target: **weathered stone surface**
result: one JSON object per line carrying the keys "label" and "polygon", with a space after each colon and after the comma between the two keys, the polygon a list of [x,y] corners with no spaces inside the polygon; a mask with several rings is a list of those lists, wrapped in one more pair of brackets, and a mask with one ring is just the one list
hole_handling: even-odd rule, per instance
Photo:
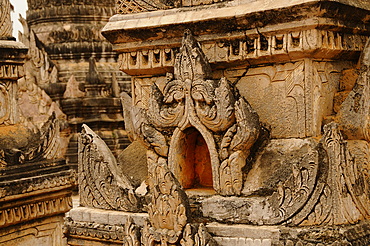
{"label": "weathered stone surface", "polygon": [[140,141],[134,141],[126,148],[121,152],[117,159],[118,166],[122,171],[129,179],[134,187],[138,187],[147,178],[148,174],[148,169],[146,161],[146,149]]}
{"label": "weathered stone surface", "polygon": [[15,245],[24,246],[34,245],[45,246],[59,246],[66,245],[66,239],[63,235],[63,228],[62,228],[64,221],[63,215],[57,215],[27,223],[23,223],[19,225],[6,228],[7,229],[0,229],[0,244],[6,246],[11,246]]}
{"label": "weathered stone surface", "polygon": [[[313,155],[317,157],[309,159],[308,162],[314,161],[318,164],[318,159],[317,142],[312,139],[273,139],[264,149],[262,153],[258,157],[251,170],[250,170],[244,183],[244,187],[242,193],[245,195],[268,195],[277,191],[280,183],[289,178],[297,170],[295,170],[305,158],[309,158],[308,156]],[[310,177],[311,179],[315,179],[317,177]]]}
{"label": "weathered stone surface", "polygon": [[242,95],[248,100],[260,117],[261,122],[265,123],[271,127],[271,136],[274,138],[293,138],[313,136],[321,136],[322,119],[333,114],[333,101],[338,89],[338,81],[340,73],[344,68],[353,66],[353,63],[347,62],[318,62],[306,59],[292,63],[287,63],[269,66],[250,68],[238,82],[237,87]]}
{"label": "weathered stone surface", "polygon": [[364,139],[368,141],[370,140],[370,135],[369,131],[370,127],[369,120],[369,114],[370,102],[369,98],[370,78],[370,61],[369,57],[370,51],[370,40],[368,40],[362,55],[359,62],[359,74],[355,85],[352,90],[349,94],[346,99],[342,104],[340,109],[337,115],[341,130],[348,139]]}

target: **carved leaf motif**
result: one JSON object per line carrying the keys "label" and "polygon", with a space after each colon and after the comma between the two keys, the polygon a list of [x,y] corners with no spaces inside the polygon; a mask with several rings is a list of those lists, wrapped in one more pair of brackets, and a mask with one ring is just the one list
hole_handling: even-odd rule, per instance
{"label": "carved leaf motif", "polygon": [[[312,148],[309,152],[301,157],[301,159],[291,164],[291,175],[286,179],[288,180],[279,183],[277,191],[272,194],[268,199],[268,201],[271,205],[273,216],[266,220],[266,224],[277,224],[288,220],[298,214],[300,218],[302,216],[298,212],[305,208],[312,197],[314,197],[315,191],[321,192],[320,186],[317,185],[319,165],[318,152]],[[305,210],[305,214],[310,213]],[[304,149],[309,149],[308,146]]]}
{"label": "carved leaf motif", "polygon": [[180,53],[176,57],[174,68],[174,74],[176,80],[180,80],[185,82],[188,78],[190,81],[205,80],[211,77],[212,71],[208,60],[202,51],[200,46],[191,33],[190,30],[186,30],[183,37],[182,41],[182,45],[180,49]]}
{"label": "carved leaf motif", "polygon": [[246,163],[246,159],[249,154],[249,150],[257,139],[259,134],[260,126],[258,116],[247,102],[242,98],[235,103],[235,108],[236,124],[229,128],[222,139],[219,154],[222,161],[220,168],[220,186],[221,188],[220,193],[224,195],[234,195],[232,194],[240,195],[243,181],[242,170]]}
{"label": "carved leaf motif", "polygon": [[354,223],[361,219],[370,217],[369,205],[369,191],[368,186],[364,179],[363,173],[359,170],[350,153],[336,123],[331,123],[324,126],[324,135],[321,141],[324,149],[328,157],[328,176],[324,183],[325,187],[320,196],[319,201],[310,215],[307,220],[302,223],[303,225],[322,224],[331,224]]}
{"label": "carved leaf motif", "polygon": [[45,122],[41,128],[39,140],[35,140],[27,149],[21,151],[20,156],[20,162],[22,163],[28,161],[38,161],[46,159],[57,159],[62,157],[60,147],[61,147],[60,126],[60,121],[56,118],[55,113],[52,113],[47,122]]}
{"label": "carved leaf motif", "polygon": [[179,81],[176,80],[167,84],[165,89],[168,93],[165,98],[159,89],[155,84],[152,87],[151,95],[149,101],[149,106],[148,115],[150,120],[155,127],[162,129],[168,127],[173,127],[178,125],[182,118],[185,112],[185,107],[182,101],[183,92],[181,91],[182,85],[179,84]]}
{"label": "carved leaf motif", "polygon": [[203,223],[196,225],[187,224],[184,230],[183,238],[180,242],[181,246],[217,246],[218,244],[208,232],[206,227],[205,227]]}
{"label": "carved leaf motif", "polygon": [[150,228],[151,228],[150,222],[146,220],[144,223],[144,224],[141,235],[141,244],[142,246],[155,245],[155,240],[153,236],[150,232]]}
{"label": "carved leaf motif", "polygon": [[90,207],[106,209],[112,209],[126,211],[139,211],[139,206],[134,193],[133,188],[128,180],[119,170],[115,159],[113,155],[102,139],[89,128],[86,125],[82,125],[83,129],[79,141],[79,181],[81,205]]}
{"label": "carved leaf motif", "polygon": [[[167,81],[163,94],[155,83],[152,87],[147,114],[149,124],[144,124],[142,128],[143,137],[149,142],[158,155],[165,157],[170,152],[171,167],[178,176],[178,168],[172,159],[176,152],[174,149],[179,140],[172,137],[170,142],[171,146],[167,147],[166,138],[159,132],[165,130],[172,134],[177,131],[185,132],[188,128],[193,127],[206,139],[211,157],[214,189],[224,195],[237,195],[241,193],[243,179],[242,170],[250,149],[258,137],[260,128],[259,117],[245,100],[241,98],[234,87],[224,77],[218,82],[210,80],[212,72],[209,64],[199,45],[189,31],[185,31],[181,48],[174,65],[174,79],[172,74],[167,74]],[[225,134],[220,146],[216,146],[215,142],[220,141],[213,135]]]}
{"label": "carved leaf motif", "polygon": [[157,155],[154,151],[148,150],[147,154],[148,158],[149,187],[151,191],[151,197],[150,202],[148,205],[148,210],[149,218],[153,228],[150,233],[156,241],[161,241],[171,243],[176,243],[178,240],[187,222],[188,207],[188,203],[186,195],[181,189],[179,184],[167,167],[167,160]]}
{"label": "carved leaf motif", "polygon": [[144,138],[142,133],[141,131],[141,127],[144,122],[148,122],[145,111],[142,109],[132,105],[132,98],[125,92],[120,93],[122,105],[124,115],[125,123],[125,128],[131,141],[133,141]]}
{"label": "carved leaf motif", "polygon": [[126,234],[123,241],[123,246],[140,246],[140,234],[139,229],[134,223],[132,218],[130,217],[129,217],[125,225],[125,234]]}
{"label": "carved leaf motif", "polygon": [[232,140],[230,145],[230,149],[235,151],[238,150],[249,150],[257,139],[259,135],[260,127],[259,118],[257,114],[250,105],[244,98],[240,98],[235,104],[235,112],[237,124],[237,132]]}

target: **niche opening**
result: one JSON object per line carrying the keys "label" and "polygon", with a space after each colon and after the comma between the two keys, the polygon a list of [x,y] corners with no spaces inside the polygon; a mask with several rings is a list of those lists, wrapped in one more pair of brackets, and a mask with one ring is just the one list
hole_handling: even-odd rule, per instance
{"label": "niche opening", "polygon": [[179,179],[182,185],[185,189],[213,188],[212,168],[209,150],[206,142],[201,134],[194,128],[192,127],[185,130],[183,135],[180,140],[178,147],[179,147],[178,154],[176,158],[180,166],[180,175]]}

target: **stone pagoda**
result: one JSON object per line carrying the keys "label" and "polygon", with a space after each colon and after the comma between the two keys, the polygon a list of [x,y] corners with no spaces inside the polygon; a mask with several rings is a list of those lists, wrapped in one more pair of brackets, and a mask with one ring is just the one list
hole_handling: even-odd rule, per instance
{"label": "stone pagoda", "polygon": [[130,78],[118,69],[118,54],[112,50],[112,45],[101,35],[100,31],[114,13],[115,7],[114,0],[75,1],[65,0],[28,0],[27,20],[22,20],[25,30],[19,39],[30,47],[29,55],[30,59],[26,64],[26,80],[35,81],[37,85],[44,89],[51,99],[58,103],[63,111],[67,116],[69,125],[71,130],[69,146],[67,153],[67,161],[77,168],[77,134],[81,129],[82,123],[86,123],[106,141],[115,155],[129,143],[124,128],[121,103],[119,97],[120,91],[130,91]]}
{"label": "stone pagoda", "polygon": [[67,142],[65,134],[66,122],[65,116],[54,102],[35,84],[25,80],[24,75],[24,65],[28,49],[24,44],[15,41],[12,35],[12,26],[10,15],[12,7],[9,0],[0,0],[0,7],[1,11],[0,16],[0,244],[5,246],[20,245],[61,246],[64,242],[62,230],[65,212],[72,208],[72,189],[76,184],[75,175],[66,163],[64,158],[67,146]]}
{"label": "stone pagoda", "polygon": [[[275,245],[370,245],[370,125],[369,120],[370,98],[370,5],[368,0],[298,0],[282,1],[260,0],[200,1],[118,0],[116,13],[101,31],[119,54],[119,68],[132,77],[132,94],[122,93],[126,129],[130,136],[137,151],[127,151],[128,158],[115,159],[102,139],[87,126],[83,125],[79,142],[79,165],[80,207],[72,209],[66,221],[66,234],[69,245],[170,245],[193,246],[220,245],[224,246]],[[139,158],[145,151],[145,158]]]}

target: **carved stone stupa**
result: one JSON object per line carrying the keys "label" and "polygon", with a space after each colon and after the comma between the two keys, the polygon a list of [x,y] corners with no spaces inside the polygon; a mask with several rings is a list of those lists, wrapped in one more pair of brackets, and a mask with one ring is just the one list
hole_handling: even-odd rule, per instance
{"label": "carved stone stupa", "polygon": [[91,128],[103,138],[116,156],[129,143],[124,128],[121,103],[118,95],[122,90],[130,91],[130,77],[119,71],[117,62],[118,58],[117,53],[112,50],[112,45],[101,35],[100,31],[114,13],[115,7],[114,0],[75,1],[45,0],[41,1],[27,0],[28,4],[27,18],[23,21],[25,30],[21,37],[21,41],[30,47],[29,56],[30,60],[26,62],[26,80],[33,81],[40,87],[56,102],[60,105],[62,110],[66,115],[71,130],[68,150],[66,154],[67,161],[77,169],[77,134],[81,129],[81,125],[88,122]]}
{"label": "carved stone stupa", "polygon": [[69,245],[110,242],[114,245],[179,245],[183,246],[230,245],[369,245],[370,218],[368,106],[370,48],[369,25],[370,6],[364,1],[284,1],[247,0],[218,2],[200,1],[165,2],[161,1],[117,1],[119,14],[112,17],[102,32],[120,54],[120,68],[126,73],[132,75],[132,94],[121,93],[123,103],[126,129],[133,142],[130,146],[143,146],[134,153],[146,152],[146,159],[130,163],[135,169],[146,168],[145,175],[137,175],[139,182],[133,178],[134,174],[120,159],[116,160],[99,137],[87,126],[83,126],[79,146],[79,169],[81,206],[72,210],[66,222],[66,234]]}
{"label": "carved stone stupa", "polygon": [[[64,243],[62,231],[64,213],[72,208],[71,191],[76,182],[75,176],[66,164],[64,157],[66,148],[63,132],[65,125],[65,117],[54,103],[48,104],[51,100],[42,89],[33,83],[26,84],[24,78],[24,62],[28,50],[24,44],[17,42],[11,36],[12,30],[10,18],[11,5],[9,0],[0,0],[0,7],[1,11],[0,16],[0,245],[24,245],[59,246]],[[45,103],[42,108],[36,106]]]}

